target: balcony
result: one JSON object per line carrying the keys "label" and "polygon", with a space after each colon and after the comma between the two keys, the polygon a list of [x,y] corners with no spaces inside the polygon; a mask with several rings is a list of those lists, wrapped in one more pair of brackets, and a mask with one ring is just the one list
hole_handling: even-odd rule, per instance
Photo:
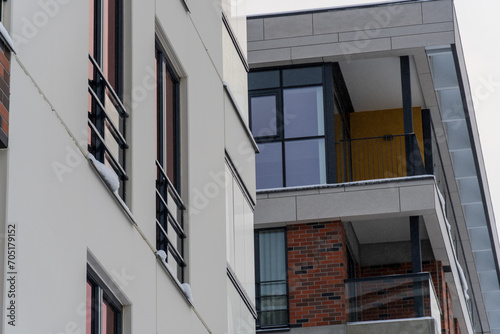
{"label": "balcony", "polygon": [[[385,322],[385,326],[393,327],[416,318],[432,318],[431,327],[429,333],[441,333],[441,310],[429,273],[418,273],[420,274],[399,275],[352,279],[345,280],[348,308],[348,318],[350,323],[356,323],[356,327],[365,326],[365,330],[379,322]],[[407,328],[414,327],[406,324]]]}
{"label": "balcony", "polygon": [[366,138],[359,138],[347,140],[341,140],[336,142],[337,178],[337,183],[349,182],[367,180],[393,178],[409,176],[422,175],[426,173],[424,165],[423,154],[416,136],[417,135],[413,134],[388,135]]}
{"label": "balcony", "polygon": [[183,225],[184,212],[186,207],[181,198],[167,176],[167,174],[161,165],[160,162],[156,161],[157,176],[156,185],[156,249],[165,251],[166,257],[166,262],[173,276],[177,278],[180,282],[184,282],[184,272],[183,268],[187,266],[183,256],[184,241],[186,237]]}

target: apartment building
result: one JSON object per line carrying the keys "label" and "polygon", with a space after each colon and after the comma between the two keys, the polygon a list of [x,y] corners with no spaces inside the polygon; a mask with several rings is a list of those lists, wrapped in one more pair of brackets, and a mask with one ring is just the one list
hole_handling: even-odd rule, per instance
{"label": "apartment building", "polygon": [[257,201],[255,216],[256,305],[258,313],[257,332],[279,331],[300,334],[325,333],[500,333],[499,242],[485,172],[458,25],[451,0],[421,0],[296,12],[249,17],[247,21],[248,36],[250,128],[261,152],[256,155]]}
{"label": "apartment building", "polygon": [[246,21],[244,1],[154,0],[100,0],[78,1],[59,0],[15,1],[2,1],[0,70],[0,226],[2,233],[0,255],[2,307],[0,313],[1,333],[107,333],[255,333],[253,213],[255,202],[255,143],[248,128],[247,93]]}

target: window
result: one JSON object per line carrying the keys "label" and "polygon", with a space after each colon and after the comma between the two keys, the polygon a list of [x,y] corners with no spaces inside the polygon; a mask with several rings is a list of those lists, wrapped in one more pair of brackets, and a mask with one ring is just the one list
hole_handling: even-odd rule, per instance
{"label": "window", "polygon": [[286,242],[286,238],[285,229],[274,229],[270,230],[259,230],[255,232],[255,261],[256,265],[255,269],[256,275],[256,303],[258,316],[257,325],[257,329],[288,327],[289,323],[288,300],[288,292]]}
{"label": "window", "polygon": [[87,278],[86,291],[87,314],[86,315],[86,334],[122,334],[122,308],[118,301],[112,295],[103,285],[96,275],[89,273]]}
{"label": "window", "polygon": [[121,181],[120,194],[124,199],[125,194],[124,183],[128,178],[125,169],[125,151],[128,147],[125,137],[125,120],[128,116],[122,101],[121,75],[122,71],[121,52],[122,47],[121,28],[121,0],[89,0],[89,68],[88,105],[88,150],[97,160],[113,169]]}
{"label": "window", "polygon": [[186,265],[183,256],[183,244],[186,237],[183,227],[183,214],[185,206],[180,196],[180,176],[179,109],[179,80],[169,63],[161,46],[157,44],[156,49],[156,75],[155,79],[156,85],[156,156],[156,166],[157,170],[156,181],[156,213],[157,235],[157,250],[163,250],[167,255],[167,262],[179,280],[183,282],[183,269]]}
{"label": "window", "polygon": [[261,152],[256,157],[257,189],[286,187],[318,184],[323,184],[327,182],[325,119],[323,91],[323,67],[317,66],[313,67],[253,72],[249,76],[249,89],[250,123],[252,132]]}

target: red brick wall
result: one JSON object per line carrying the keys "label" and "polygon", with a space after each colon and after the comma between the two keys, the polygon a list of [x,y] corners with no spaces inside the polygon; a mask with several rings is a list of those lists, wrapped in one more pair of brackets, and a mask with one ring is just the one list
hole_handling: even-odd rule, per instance
{"label": "red brick wall", "polygon": [[5,148],[8,146],[9,124],[9,102],[10,80],[10,62],[11,54],[9,49],[4,43],[0,41],[0,148]]}
{"label": "red brick wall", "polygon": [[346,324],[346,303],[344,293],[344,281],[347,277],[347,256],[345,231],[341,222],[329,222],[325,223],[313,223],[289,226],[287,230],[288,254],[289,300],[290,312],[290,327],[304,327]]}
{"label": "red brick wall", "polygon": [[[347,264],[347,244],[345,232],[341,222],[333,222],[292,225],[287,228],[287,235],[290,327],[306,327],[344,324],[349,321],[344,279],[348,279]],[[365,313],[367,320],[410,318],[414,317],[412,280],[407,284],[385,289],[377,289],[378,296],[373,295],[373,304],[376,298],[389,298],[389,309],[377,309],[376,305],[366,308]],[[433,284],[442,312],[442,334],[460,334],[456,320],[453,318],[451,298],[446,283],[442,264],[437,261],[423,262],[423,271],[431,273]],[[370,277],[413,273],[411,263],[400,263],[400,264],[369,266],[362,267],[356,264],[356,276],[361,277]],[[430,300],[426,297],[424,307],[425,315],[430,315]],[[364,297],[369,303],[370,291]],[[363,287],[369,289],[368,284]]]}

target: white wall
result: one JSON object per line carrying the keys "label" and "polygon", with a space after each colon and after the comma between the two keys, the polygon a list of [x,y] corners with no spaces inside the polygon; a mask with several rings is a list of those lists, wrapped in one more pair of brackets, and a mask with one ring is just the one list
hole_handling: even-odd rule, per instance
{"label": "white wall", "polygon": [[[223,177],[221,186],[213,176],[225,171],[225,92],[223,86],[223,24],[219,7],[208,1],[188,1],[191,13],[187,13],[181,1],[125,1],[124,72],[124,96],[130,117],[127,122],[127,137],[130,147],[127,153],[128,190],[127,203],[135,218],[136,227],[85,158],[87,133],[88,2],[53,0],[53,7],[41,7],[38,2],[12,2],[12,35],[16,43],[19,58],[12,61],[10,142],[8,167],[10,171],[6,192],[9,200],[7,220],[19,222],[17,327],[4,325],[4,333],[67,333],[85,329],[85,291],[87,252],[91,253],[125,298],[125,333],[224,333],[228,331],[229,315],[226,263],[226,204]],[[155,32],[161,36],[181,78],[181,124],[182,196],[188,207],[185,228],[188,238],[185,245],[186,280],[191,286],[194,302],[190,305],[154,255],[155,241],[155,96],[150,74],[155,65],[154,52]],[[246,103],[246,77],[233,86],[239,92],[242,103]],[[249,189],[254,189],[254,176],[245,176]],[[2,182],[0,176],[0,206],[5,196],[1,195]],[[240,127],[232,130],[236,135],[244,130]],[[249,269],[253,270],[253,263],[247,263]]]}

